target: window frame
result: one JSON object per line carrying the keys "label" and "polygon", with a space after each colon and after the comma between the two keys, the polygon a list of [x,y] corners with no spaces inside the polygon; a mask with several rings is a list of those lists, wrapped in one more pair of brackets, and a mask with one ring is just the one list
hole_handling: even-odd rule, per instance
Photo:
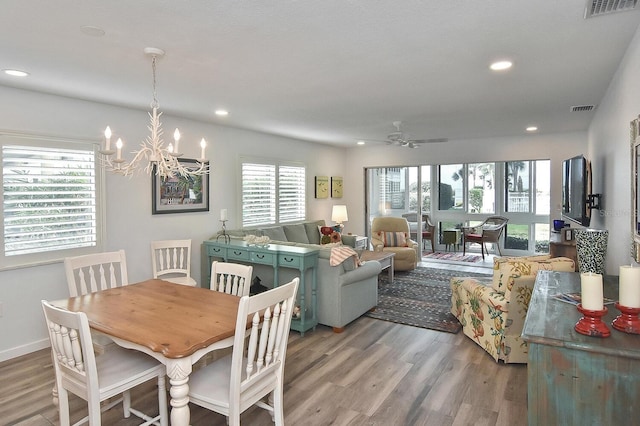
{"label": "window frame", "polygon": [[105,176],[104,169],[100,165],[100,159],[98,154],[99,146],[99,141],[20,133],[16,132],[0,131],[0,169],[2,169],[2,147],[7,146],[16,146],[20,145],[37,148],[51,148],[92,151],[95,165],[95,181],[96,223],[95,227],[96,241],[94,245],[84,247],[50,250],[34,253],[5,256],[4,203],[4,175],[0,176],[0,197],[3,201],[0,211],[0,219],[2,223],[0,227],[0,271],[61,262],[67,257],[82,255],[103,251],[106,231],[105,226]]}
{"label": "window frame", "polygon": [[[301,222],[306,220],[308,197],[307,178],[306,180],[307,168],[306,164],[302,162],[264,158],[241,156],[239,159],[239,168],[240,196],[238,201],[240,214],[239,220],[242,228],[257,228],[271,225],[276,226],[281,224]],[[244,202],[244,164],[255,164],[275,167],[275,186],[273,190],[275,194],[275,221],[257,223],[245,224],[244,213],[245,209]],[[281,175],[280,170],[281,167],[292,168],[301,168],[304,175],[303,181],[301,187],[304,192],[304,199],[302,203],[303,213],[302,217],[284,221],[281,220],[281,206],[280,197],[281,193],[280,180]]]}

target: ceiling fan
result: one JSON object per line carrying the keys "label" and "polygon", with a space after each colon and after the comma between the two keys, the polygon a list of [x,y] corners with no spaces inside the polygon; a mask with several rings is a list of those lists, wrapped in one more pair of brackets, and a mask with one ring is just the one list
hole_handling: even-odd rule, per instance
{"label": "ceiling fan", "polygon": [[411,138],[409,134],[404,133],[401,129],[402,121],[394,121],[393,124],[396,130],[388,135],[385,141],[387,144],[392,145],[403,147],[412,148],[418,148],[420,144],[427,143],[439,143],[446,142],[449,140],[446,138],[420,139],[415,139]]}

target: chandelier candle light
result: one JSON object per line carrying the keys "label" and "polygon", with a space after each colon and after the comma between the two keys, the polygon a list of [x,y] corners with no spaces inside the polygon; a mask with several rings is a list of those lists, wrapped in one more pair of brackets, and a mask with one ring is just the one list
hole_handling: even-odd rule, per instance
{"label": "chandelier candle light", "polygon": [[[153,92],[153,100],[151,104],[152,112],[149,113],[151,123],[148,127],[150,134],[140,145],[140,149],[132,152],[134,156],[130,162],[126,163],[122,156],[122,150],[124,143],[120,137],[116,142],[116,151],[112,150],[111,143],[112,131],[108,125],[104,131],[105,142],[104,149],[99,151],[103,156],[103,163],[106,169],[114,173],[126,176],[130,176],[139,168],[139,164],[144,158],[147,162],[144,168],[148,175],[153,172],[155,166],[155,174],[161,177],[190,176],[201,176],[209,173],[209,167],[206,161],[205,154],[206,142],[204,138],[200,141],[201,154],[196,167],[188,167],[180,163],[178,159],[183,155],[179,150],[181,135],[177,127],[174,133],[174,143],[169,143],[166,148],[162,137],[163,132],[160,120],[162,113],[158,111],[159,105],[156,95],[156,62],[157,58],[164,56],[165,52],[161,49],[148,47],[144,49],[144,53],[152,58]],[[115,158],[111,157],[116,154]]]}

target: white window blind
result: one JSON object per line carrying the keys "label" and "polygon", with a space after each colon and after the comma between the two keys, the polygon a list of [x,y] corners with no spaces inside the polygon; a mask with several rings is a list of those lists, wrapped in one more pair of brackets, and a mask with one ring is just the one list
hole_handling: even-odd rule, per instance
{"label": "white window blind", "polygon": [[275,223],[276,219],[276,166],[271,164],[242,163],[242,222],[243,226],[255,226]]}
{"label": "white window blind", "polygon": [[304,167],[285,166],[280,166],[278,175],[279,177],[279,198],[278,202],[279,210],[279,223],[304,220],[306,215],[305,206],[305,171]]}
{"label": "white window blind", "polygon": [[95,155],[93,150],[85,149],[66,149],[21,145],[2,145],[3,237],[4,257],[96,246],[98,229],[97,219],[96,172]]}
{"label": "white window blind", "polygon": [[257,226],[305,220],[306,216],[306,190],[305,167],[294,165],[281,165],[274,162],[242,162],[242,227]]}

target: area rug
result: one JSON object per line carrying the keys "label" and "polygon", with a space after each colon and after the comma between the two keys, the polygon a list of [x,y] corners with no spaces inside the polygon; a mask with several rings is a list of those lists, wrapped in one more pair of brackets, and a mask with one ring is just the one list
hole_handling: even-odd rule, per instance
{"label": "area rug", "polygon": [[472,254],[463,255],[462,253],[450,252],[423,252],[423,257],[428,259],[432,259],[453,261],[466,262],[473,263],[482,261],[482,257],[477,255],[470,255]]}
{"label": "area rug", "polygon": [[450,312],[451,301],[450,278],[456,276],[488,277],[488,274],[482,274],[435,268],[419,267],[412,271],[402,272],[396,272],[394,282],[390,284],[386,271],[379,276],[379,289],[378,304],[375,310],[367,313],[369,317],[402,324],[452,333],[457,333],[461,328],[460,322]]}

